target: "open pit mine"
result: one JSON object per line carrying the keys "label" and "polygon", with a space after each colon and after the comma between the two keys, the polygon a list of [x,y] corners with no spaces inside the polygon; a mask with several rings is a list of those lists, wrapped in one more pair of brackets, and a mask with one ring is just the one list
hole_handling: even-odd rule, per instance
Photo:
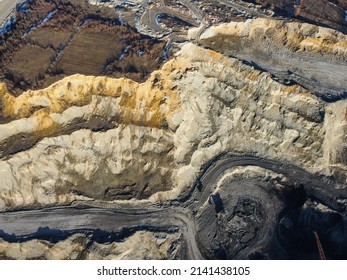
{"label": "open pit mine", "polygon": [[176,0],[108,0],[34,0],[20,1],[0,0],[0,259],[321,259],[323,249],[326,259],[347,259],[347,5],[343,0],[289,1]]}

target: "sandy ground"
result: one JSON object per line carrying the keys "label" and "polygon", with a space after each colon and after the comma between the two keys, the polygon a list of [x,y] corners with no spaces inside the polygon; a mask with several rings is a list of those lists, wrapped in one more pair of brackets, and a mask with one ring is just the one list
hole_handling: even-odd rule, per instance
{"label": "sandy ground", "polygon": [[16,6],[17,3],[23,2],[23,0],[0,0],[0,26],[2,23],[11,12]]}

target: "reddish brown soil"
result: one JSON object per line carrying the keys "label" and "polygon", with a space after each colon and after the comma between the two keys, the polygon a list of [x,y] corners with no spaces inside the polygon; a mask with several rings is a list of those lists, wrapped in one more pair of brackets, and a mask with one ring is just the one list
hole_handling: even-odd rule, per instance
{"label": "reddish brown soil", "polygon": [[45,49],[35,45],[27,44],[20,48],[13,53],[13,59],[10,60],[11,69],[16,73],[21,73],[24,79],[28,81],[30,80],[34,80],[40,75],[44,75],[46,69],[49,67],[51,59],[54,57],[55,53],[53,49],[49,48]]}
{"label": "reddish brown soil", "polygon": [[345,10],[347,10],[347,0],[302,0],[298,1],[300,5],[296,5],[297,1],[293,0],[244,0],[248,2],[252,2],[263,5],[269,8],[282,15],[289,16],[294,16],[301,20],[318,24],[332,28],[338,30],[342,32],[347,33],[347,23],[345,20]]}
{"label": "reddish brown soil", "polygon": [[[26,14],[21,12],[17,13],[17,23],[10,32],[0,37],[0,76],[7,84],[11,91],[18,95],[25,90],[45,87],[67,75],[78,73],[88,75],[107,75],[115,77],[127,76],[140,82],[144,81],[151,72],[160,66],[165,42],[161,42],[139,34],[131,26],[120,26],[118,15],[115,11],[101,11],[94,6],[89,6],[85,1],[73,0],[68,1],[58,0],[36,0],[31,4],[30,12]],[[51,11],[55,13],[47,22],[42,22]],[[127,52],[121,55],[128,45]]]}

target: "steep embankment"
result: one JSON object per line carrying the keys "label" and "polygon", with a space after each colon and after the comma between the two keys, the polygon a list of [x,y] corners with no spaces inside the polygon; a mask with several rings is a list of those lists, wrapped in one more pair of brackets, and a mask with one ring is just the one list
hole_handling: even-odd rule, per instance
{"label": "steep embankment", "polygon": [[[238,23],[233,22],[209,28],[201,34],[199,42],[203,45],[223,53],[243,60],[259,69],[267,71],[280,81],[288,85],[297,83],[308,89],[314,94],[327,101],[334,101],[346,98],[347,94],[347,84],[345,74],[347,70],[347,36],[339,32],[330,29],[302,23],[263,19],[256,19]],[[190,32],[191,37],[198,36],[193,28]]]}
{"label": "steep embankment", "polygon": [[347,102],[343,101],[331,104],[324,103],[308,91],[298,85],[286,86],[272,79],[269,74],[260,72],[236,59],[226,57],[216,52],[207,50],[190,43],[183,46],[176,58],[166,63],[160,71],[154,72],[146,83],[138,84],[126,79],[113,79],[101,77],[86,77],[77,75],[66,78],[46,89],[38,91],[29,91],[15,98],[2,87],[1,92],[2,115],[12,120],[0,125],[2,156],[0,171],[3,180],[0,202],[2,209],[35,205],[44,205],[68,203],[76,199],[99,199],[103,200],[136,199],[164,200],[176,197],[192,185],[202,165],[220,153],[227,151],[257,155],[289,162],[303,167],[311,171],[337,175],[341,182],[345,181],[346,160],[343,156],[345,149],[346,114]]}
{"label": "steep embankment", "polygon": [[[0,240],[0,258],[171,258],[189,256],[215,258],[223,257],[219,252],[225,253],[224,258],[251,258],[255,252],[276,258],[295,256],[289,251],[298,244],[313,243],[311,230],[322,229],[322,240],[332,252],[339,248],[341,252],[330,255],[338,259],[345,254],[344,220],[338,214],[330,215],[334,226],[318,222],[323,214],[344,204],[345,190],[331,189],[346,184],[347,175],[347,102],[339,93],[346,88],[343,70],[346,66],[347,45],[345,36],[337,32],[309,25],[259,19],[242,23],[232,23],[208,29],[200,36],[200,43],[216,50],[210,50],[192,43],[183,44],[179,52],[158,71],[153,72],[147,81],[141,84],[127,79],[73,75],[62,80],[45,89],[34,91],[30,90],[17,97],[10,93],[4,85],[0,85],[0,211],[68,204],[76,200],[85,201],[80,208],[73,208],[74,218],[68,208],[62,206],[63,215],[57,216],[53,207],[50,217],[40,211],[4,213],[2,222],[4,240]],[[10,221],[31,213],[38,217],[31,225],[31,230]],[[195,183],[199,175],[198,185],[182,205],[177,201],[156,207],[160,203],[187,193]],[[158,233],[146,232],[130,233],[127,229],[146,222],[158,229]],[[16,240],[7,226],[34,234],[31,240]],[[51,242],[40,240],[40,234],[46,230],[50,233],[55,231],[68,234]],[[161,234],[160,221],[169,227],[178,222],[177,233]],[[322,98],[329,87],[331,95],[343,100],[326,102]],[[137,214],[137,219],[122,218],[121,214],[126,208]],[[288,224],[292,222],[305,221],[283,233],[278,229]],[[112,214],[90,217],[86,205],[91,205],[96,212]],[[316,252],[316,246],[298,255],[298,259]],[[278,218],[283,209],[295,209],[294,213]],[[102,239],[98,239],[97,232],[109,222]],[[112,238],[121,232],[124,239]],[[117,208],[119,212],[107,212],[109,208]],[[329,180],[318,175],[332,175]],[[300,238],[291,240],[297,231]],[[312,216],[304,214],[307,209],[311,211]],[[295,81],[313,90],[309,90],[299,85]],[[170,221],[167,214],[174,213]],[[247,63],[229,55],[244,59]],[[186,242],[194,247],[183,246]],[[267,69],[270,73],[258,69]]]}

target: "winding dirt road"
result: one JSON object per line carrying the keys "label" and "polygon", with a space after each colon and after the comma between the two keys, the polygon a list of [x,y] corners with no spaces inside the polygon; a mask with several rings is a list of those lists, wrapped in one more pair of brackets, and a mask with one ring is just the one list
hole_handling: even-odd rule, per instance
{"label": "winding dirt road", "polygon": [[[188,259],[203,259],[198,244],[199,229],[197,223],[197,219],[204,219],[199,210],[203,209],[210,197],[212,191],[220,178],[228,169],[239,166],[258,166],[285,175],[294,187],[299,185],[303,186],[308,196],[340,212],[346,212],[346,205],[339,201],[347,198],[347,189],[335,189],[335,183],[327,179],[313,175],[298,167],[272,160],[249,156],[234,156],[226,155],[212,162],[202,175],[195,186],[191,191],[185,202],[174,201],[145,208],[125,208],[121,210],[112,208],[99,208],[80,203],[80,206],[65,206],[38,210],[18,211],[0,213],[0,237],[13,242],[20,242],[25,240],[39,238],[44,234],[52,235],[62,233],[70,235],[79,232],[103,231],[113,233],[121,233],[138,230],[179,231],[184,235],[186,255]],[[199,217],[196,212],[200,212]]]}

